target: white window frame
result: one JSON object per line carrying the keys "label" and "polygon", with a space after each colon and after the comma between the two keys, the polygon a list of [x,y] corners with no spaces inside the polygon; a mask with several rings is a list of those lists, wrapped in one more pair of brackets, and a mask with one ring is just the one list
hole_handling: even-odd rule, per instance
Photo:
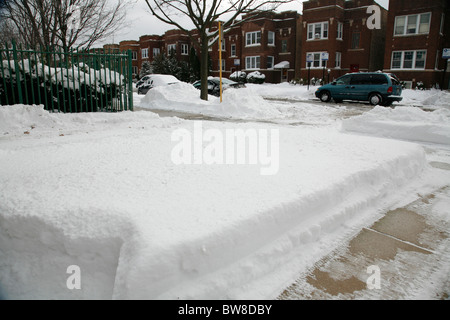
{"label": "white window frame", "polygon": [[234,57],[236,57],[237,52],[236,49],[236,44],[231,44],[231,55],[229,56]]}
{"label": "white window frame", "polygon": [[435,63],[435,70],[438,71],[439,71],[439,70],[440,54],[441,56],[440,50],[437,50],[436,58]]}
{"label": "white window frame", "polygon": [[137,60],[138,52],[136,51],[132,51],[132,60]]}
{"label": "white window frame", "polygon": [[188,55],[189,53],[189,45],[184,43],[182,43],[181,46],[181,54],[184,55]]}
{"label": "white window frame", "polygon": [[[391,70],[425,70],[426,66],[427,52],[427,50],[406,50],[402,51],[393,51],[391,57]],[[404,63],[405,65],[405,54],[412,52],[413,52],[412,63],[412,67],[410,68],[405,68]],[[424,52],[424,65],[423,67],[417,68],[416,63],[417,65],[417,54],[420,52]],[[393,65],[394,59],[394,55],[398,53],[401,53],[400,63],[400,67],[395,67],[395,69]]]}
{"label": "white window frame", "polygon": [[[275,32],[271,31],[268,31],[268,37],[267,44],[270,46],[275,46]],[[272,41],[269,40],[272,38]]]}
{"label": "white window frame", "polygon": [[152,53],[153,51],[153,58],[157,57],[160,53],[160,51],[161,53],[160,48],[153,48]]}
{"label": "white window frame", "polygon": [[344,24],[342,22],[338,22],[337,25],[337,35],[336,39],[341,40],[343,40],[343,30]]}
{"label": "white window frame", "polygon": [[259,70],[260,68],[260,63],[261,59],[260,56],[247,56],[245,59],[246,66],[246,70]]}
{"label": "white window frame", "polygon": [[342,64],[342,53],[340,52],[336,52],[335,63],[335,67],[336,69],[340,69]]}
{"label": "white window frame", "polygon": [[176,44],[168,44],[167,47],[167,54],[170,55],[172,50],[173,52],[174,50],[175,55],[176,53]]}
{"label": "white window frame", "polygon": [[142,59],[147,59],[148,57],[148,48],[143,49],[141,51],[141,55]]}
{"label": "white window frame", "polygon": [[[222,59],[222,72],[226,71],[225,63],[225,59]],[[220,59],[218,62],[218,66],[219,68],[217,69],[220,69]]]}
{"label": "white window frame", "polygon": [[[395,17],[394,32],[394,36],[407,36],[422,35],[429,34],[432,18],[432,13],[430,12],[424,12],[424,13],[408,15],[398,16]],[[422,16],[426,16],[424,15],[429,15],[429,19],[427,31],[423,32],[420,32],[421,20]],[[411,33],[408,33],[408,25],[409,19],[410,19],[416,15],[415,32]],[[397,27],[400,19],[404,19],[403,31],[401,33],[397,33]]]}
{"label": "white window frame", "polygon": [[224,38],[221,40],[221,46],[217,46],[220,47],[217,49],[223,52],[227,50],[225,50],[226,48],[226,42]]}
{"label": "white window frame", "polygon": [[[314,59],[314,60],[311,64],[311,69],[321,69],[325,67],[326,69],[328,62],[328,60],[323,61],[322,58],[322,53],[327,51],[322,51],[324,52],[308,52],[307,55],[313,54],[315,59],[317,54],[318,56],[319,54],[319,60]],[[315,62],[316,61],[320,62],[319,63],[319,66],[314,66]],[[306,62],[306,67],[309,68],[309,64],[310,63]],[[325,65],[323,64],[325,61]]]}
{"label": "white window frame", "polygon": [[246,35],[245,39],[246,47],[254,46],[258,46],[261,45],[261,31],[253,31],[251,32],[247,32]]}
{"label": "white window frame", "polygon": [[274,56],[267,56],[267,64],[266,62],[267,66],[266,65],[267,69],[273,69],[274,63],[275,59],[274,61]]}
{"label": "white window frame", "polygon": [[445,18],[445,13],[442,13],[441,16],[440,31],[440,35],[443,35],[444,30]]}
{"label": "white window frame", "polygon": [[[329,25],[328,21],[326,21],[322,22],[312,23],[308,24],[307,33],[307,41],[318,40],[324,40],[328,39],[329,35]],[[316,38],[316,33],[315,33],[317,25],[320,25],[320,33],[318,38]],[[326,31],[326,35],[325,37],[325,33]]]}

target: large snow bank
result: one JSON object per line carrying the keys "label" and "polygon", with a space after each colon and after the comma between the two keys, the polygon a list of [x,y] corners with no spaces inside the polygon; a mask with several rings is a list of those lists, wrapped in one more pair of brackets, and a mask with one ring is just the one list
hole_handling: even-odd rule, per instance
{"label": "large snow bank", "polygon": [[[177,129],[194,130],[195,122],[172,119],[165,120],[149,116],[149,112],[85,115],[86,123],[80,123],[80,115],[51,114],[24,106],[1,112],[9,114],[7,121],[22,121],[14,112],[24,115],[27,124],[38,123],[39,127],[20,137],[5,134],[0,141],[0,285],[4,298],[121,298],[169,299],[186,298],[270,298],[276,288],[260,288],[257,294],[249,295],[248,284],[280,270],[292,255],[308,257],[310,246],[343,225],[369,213],[389,195],[420,175],[426,164],[423,149],[411,143],[343,134],[332,128],[290,127],[281,128],[266,124],[202,123],[203,129],[279,130],[279,171],[276,175],[262,176],[259,165],[174,165],[170,156],[173,149],[172,134]],[[67,268],[74,265],[81,269],[81,289],[69,290],[66,285],[68,277]]]}
{"label": "large snow bank", "polygon": [[429,108],[431,109],[444,107],[446,108],[450,108],[450,92],[435,89],[427,90],[415,90],[407,89],[402,92],[403,99],[402,104],[411,106],[412,105]]}
{"label": "large snow bank", "polygon": [[406,107],[386,108],[378,106],[370,111],[358,116],[343,120],[342,129],[349,132],[358,132],[382,137],[407,140],[445,144],[450,144],[450,109],[444,108],[440,108],[432,112],[421,110],[423,109],[412,107]]}
{"label": "large snow bank", "polygon": [[266,101],[260,95],[255,94],[248,90],[229,88],[223,92],[223,101],[221,104],[219,98],[210,95],[208,101],[201,100],[199,90],[186,83],[180,83],[162,87],[157,87],[149,90],[145,97],[140,100],[140,107],[149,109],[170,110],[181,111],[206,115],[230,118],[261,119],[267,119],[281,116],[280,112]]}

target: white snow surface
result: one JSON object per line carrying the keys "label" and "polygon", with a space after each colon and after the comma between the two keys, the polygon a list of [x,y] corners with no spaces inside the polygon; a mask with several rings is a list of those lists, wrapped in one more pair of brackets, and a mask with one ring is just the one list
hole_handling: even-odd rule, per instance
{"label": "white snow surface", "polygon": [[[299,264],[305,267],[333,248],[336,242],[396,203],[407,201],[418,186],[433,188],[448,183],[448,176],[433,174],[423,147],[416,143],[396,140],[425,141],[449,145],[449,117],[445,106],[429,113],[415,108],[376,108],[358,117],[310,126],[292,126],[268,123],[267,119],[283,119],[287,109],[264,99],[258,91],[274,96],[302,99],[312,94],[299,86],[271,85],[226,90],[222,105],[212,96],[208,102],[198,100],[198,91],[187,84],[175,84],[168,87],[154,88],[139,102],[141,107],[262,120],[264,122],[200,122],[203,130],[213,129],[222,132],[230,129],[279,131],[279,169],[276,175],[260,175],[260,164],[174,164],[170,156],[175,144],[170,137],[179,128],[192,133],[197,122],[175,118],[161,118],[149,111],[115,113],[63,114],[49,113],[40,106],[0,106],[0,289],[0,298],[16,299],[272,299],[295,278]],[[81,271],[81,290],[69,290],[67,268],[72,265],[79,266]],[[328,112],[327,106],[311,104],[304,108]],[[297,111],[289,114],[307,117],[313,113]],[[441,93],[436,101],[447,99]]]}

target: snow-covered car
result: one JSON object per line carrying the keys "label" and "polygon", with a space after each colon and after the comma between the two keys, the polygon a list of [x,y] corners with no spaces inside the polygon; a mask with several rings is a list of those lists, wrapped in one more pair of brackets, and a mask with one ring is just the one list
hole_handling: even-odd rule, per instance
{"label": "snow-covered car", "polygon": [[170,85],[175,83],[179,83],[182,82],[175,77],[171,75],[156,74],[152,74],[150,75],[145,76],[148,77],[143,83],[138,86],[138,94],[145,94],[152,88],[157,86],[161,86]]}
{"label": "snow-covered car", "polygon": [[136,88],[137,88],[142,85],[145,81],[149,79],[149,75],[147,75],[145,76],[138,81],[136,83]]}
{"label": "snow-covered car", "polygon": [[[215,96],[220,96],[220,81],[219,77],[208,77],[208,93]],[[225,90],[229,88],[241,88],[245,87],[245,84],[236,82],[231,80],[227,78],[222,78],[222,90]],[[201,80],[196,81],[192,85],[196,88],[200,90],[201,88]]]}

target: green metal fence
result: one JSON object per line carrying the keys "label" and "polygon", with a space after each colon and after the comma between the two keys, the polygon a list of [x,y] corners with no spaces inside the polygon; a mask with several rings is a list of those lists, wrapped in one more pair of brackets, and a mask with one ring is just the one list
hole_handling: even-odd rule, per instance
{"label": "green metal fence", "polygon": [[132,73],[132,60],[131,51],[122,53],[105,50],[74,50],[67,52],[60,50],[24,49],[14,43],[0,46],[0,105],[25,104],[41,104],[46,109],[53,112],[82,112],[113,111],[133,110]]}

